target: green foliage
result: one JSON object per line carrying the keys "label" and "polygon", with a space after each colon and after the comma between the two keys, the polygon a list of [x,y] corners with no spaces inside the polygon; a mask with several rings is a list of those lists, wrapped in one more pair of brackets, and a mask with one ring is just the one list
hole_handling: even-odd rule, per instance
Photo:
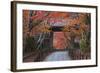
{"label": "green foliage", "polygon": [[84,32],[83,36],[82,34],[82,39],[80,41],[80,47],[81,51],[85,53],[90,51],[90,38],[88,38],[90,34],[88,33],[90,32]]}
{"label": "green foliage", "polygon": [[80,45],[81,51],[85,52],[87,48],[86,40],[82,39],[80,42]]}
{"label": "green foliage", "polygon": [[[90,30],[83,30],[81,35],[80,46],[81,51],[85,53],[90,51]],[[91,15],[90,14],[86,14],[83,20],[83,21],[85,24],[86,25],[90,26],[91,22]]]}
{"label": "green foliage", "polygon": [[26,39],[26,43],[25,48],[27,52],[32,51],[36,49],[35,46],[36,42],[35,44],[35,41],[33,37],[27,37]]}
{"label": "green foliage", "polygon": [[83,21],[83,23],[87,24],[85,25],[89,24],[90,26],[91,22],[91,14],[87,13],[84,18]]}

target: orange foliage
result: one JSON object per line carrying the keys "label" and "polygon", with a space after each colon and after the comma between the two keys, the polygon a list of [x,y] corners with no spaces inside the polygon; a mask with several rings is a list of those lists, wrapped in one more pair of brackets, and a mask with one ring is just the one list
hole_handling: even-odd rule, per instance
{"label": "orange foliage", "polygon": [[[80,12],[79,17],[78,19],[67,19],[69,23],[67,23],[64,27],[63,31],[66,32],[72,32],[77,36],[81,36],[81,35],[83,31],[87,32],[88,31],[90,26],[85,24],[85,20],[84,22],[86,14],[81,13],[83,14],[81,14]],[[74,28],[77,23],[79,26],[80,26],[78,30],[74,29]]]}
{"label": "orange foliage", "polygon": [[51,12],[48,17],[55,18],[66,18],[70,16],[69,13],[59,12]]}

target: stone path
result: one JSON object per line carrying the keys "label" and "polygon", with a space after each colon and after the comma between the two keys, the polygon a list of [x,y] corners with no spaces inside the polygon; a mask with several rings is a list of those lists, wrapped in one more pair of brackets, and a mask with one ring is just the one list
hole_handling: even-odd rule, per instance
{"label": "stone path", "polygon": [[55,52],[54,52],[47,56],[44,60],[45,61],[60,61],[67,60],[71,60],[70,56],[68,55],[68,51],[57,51]]}

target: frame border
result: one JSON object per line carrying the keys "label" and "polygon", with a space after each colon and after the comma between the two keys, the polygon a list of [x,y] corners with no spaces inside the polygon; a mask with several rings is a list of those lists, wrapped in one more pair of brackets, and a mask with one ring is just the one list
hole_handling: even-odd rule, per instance
{"label": "frame border", "polygon": [[[46,70],[61,69],[68,69],[77,68],[92,67],[97,67],[98,65],[98,22],[97,24],[98,20],[98,16],[97,18],[98,14],[98,7],[97,6],[83,5],[69,4],[65,4],[53,3],[49,3],[39,2],[35,2],[21,1],[11,1],[11,71],[15,72],[30,71]],[[32,69],[34,68],[30,69],[17,69],[17,59],[16,61],[17,55],[16,51],[17,47],[16,45],[17,43],[17,33],[16,35],[17,28],[16,27],[17,23],[16,19],[17,21],[17,14],[16,7],[17,9],[17,4],[20,4],[18,3],[23,4],[28,4],[43,5],[47,5],[56,6],[60,6],[75,7],[81,7],[85,8],[83,7],[88,8],[95,8],[96,10],[96,35],[95,33],[96,37],[96,64],[94,65],[90,65],[76,66],[61,67],[44,68],[42,68]]]}

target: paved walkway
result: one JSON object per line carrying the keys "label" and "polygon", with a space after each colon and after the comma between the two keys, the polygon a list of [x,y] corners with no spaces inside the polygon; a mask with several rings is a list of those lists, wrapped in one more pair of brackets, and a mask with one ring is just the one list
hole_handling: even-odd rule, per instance
{"label": "paved walkway", "polygon": [[55,52],[54,52],[47,56],[44,60],[45,61],[60,61],[67,60],[71,60],[71,59],[68,54],[68,51],[57,51]]}

